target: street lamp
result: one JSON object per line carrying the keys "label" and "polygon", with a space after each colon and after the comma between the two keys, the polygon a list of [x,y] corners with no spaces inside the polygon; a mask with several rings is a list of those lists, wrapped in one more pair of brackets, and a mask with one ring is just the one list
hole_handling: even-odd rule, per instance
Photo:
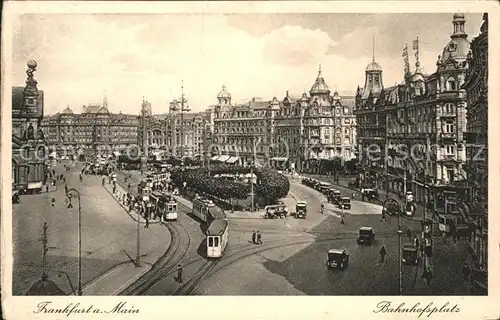
{"label": "street lamp", "polygon": [[399,263],[398,261],[399,277],[399,295],[402,295],[403,293],[402,278],[403,280],[402,273],[402,237],[403,232],[401,224],[401,214],[404,212],[405,208],[400,208],[399,203],[396,199],[389,197],[383,203],[382,214],[385,215],[385,213],[389,213],[387,207],[389,203],[396,203],[398,204],[398,208],[399,210],[397,211],[398,217],[398,228],[397,232],[398,236],[398,255]]}
{"label": "street lamp", "polygon": [[73,208],[73,206],[71,200],[72,198],[76,198],[78,201],[78,295],[81,296],[82,294],[82,285],[81,280],[82,274],[81,269],[82,271],[81,250],[81,201],[80,194],[76,189],[72,188],[67,190],[66,195],[66,196],[68,200],[68,208]]}

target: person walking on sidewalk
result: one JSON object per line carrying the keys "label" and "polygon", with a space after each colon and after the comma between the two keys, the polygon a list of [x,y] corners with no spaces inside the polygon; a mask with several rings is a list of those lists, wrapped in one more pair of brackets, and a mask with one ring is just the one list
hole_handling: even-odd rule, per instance
{"label": "person walking on sidewalk", "polygon": [[262,237],[260,231],[257,231],[257,244],[263,244],[262,239]]}
{"label": "person walking on sidewalk", "polygon": [[183,281],[182,277],[183,269],[182,271],[182,266],[180,263],[177,268],[177,281],[180,283],[184,282]]}
{"label": "person walking on sidewalk", "polygon": [[407,232],[408,240],[411,241],[412,239],[412,237],[410,236],[412,236],[410,228],[407,228]]}
{"label": "person walking on sidewalk", "polygon": [[356,199],[355,198],[355,193],[352,193],[352,200]]}
{"label": "person walking on sidewalk", "polygon": [[471,276],[471,270],[467,263],[464,263],[463,267],[462,268],[462,275],[465,281],[469,284],[470,274]]}
{"label": "person walking on sidewalk", "polygon": [[383,245],[379,252],[380,256],[380,260],[379,264],[383,263],[385,259],[386,253],[385,245],[384,247]]}
{"label": "person walking on sidewalk", "polygon": [[321,211],[320,211],[322,215],[324,212],[324,202],[322,202],[321,205]]}
{"label": "person walking on sidewalk", "polygon": [[145,215],[145,224],[144,228],[149,228],[149,219],[147,215]]}
{"label": "person walking on sidewalk", "polygon": [[255,244],[256,244],[256,233],[253,229],[252,238],[252,243]]}

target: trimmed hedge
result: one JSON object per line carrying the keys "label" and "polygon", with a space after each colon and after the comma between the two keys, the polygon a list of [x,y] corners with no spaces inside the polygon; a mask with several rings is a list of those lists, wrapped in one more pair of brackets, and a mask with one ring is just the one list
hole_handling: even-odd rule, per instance
{"label": "trimmed hedge", "polygon": [[[180,186],[185,182],[189,188],[196,190],[201,193],[207,193],[223,199],[244,199],[248,197],[251,188],[248,184],[233,181],[225,180],[221,178],[214,178],[213,175],[220,174],[232,174],[234,175],[250,173],[250,168],[225,165],[219,165],[210,167],[210,176],[208,168],[204,167],[190,170],[177,169],[172,171],[171,177],[172,181],[175,185]],[[257,178],[257,182],[255,186],[255,192],[257,196],[265,200],[266,203],[271,203],[278,199],[285,197],[288,193],[290,189],[290,184],[288,178],[274,170],[266,168],[254,168],[253,171]]]}

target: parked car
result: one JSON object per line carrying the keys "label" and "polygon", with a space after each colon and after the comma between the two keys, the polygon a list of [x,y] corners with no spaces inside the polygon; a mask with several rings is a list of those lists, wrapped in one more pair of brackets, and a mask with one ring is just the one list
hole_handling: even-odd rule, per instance
{"label": "parked car", "polygon": [[328,257],[326,263],[327,267],[330,268],[335,268],[343,270],[348,266],[349,259],[349,255],[345,249],[332,249],[328,251]]}
{"label": "parked car", "polygon": [[361,227],[358,234],[357,241],[358,245],[365,244],[369,245],[373,244],[373,243],[375,239],[375,233],[372,227],[368,227],[364,226],[366,227]]}

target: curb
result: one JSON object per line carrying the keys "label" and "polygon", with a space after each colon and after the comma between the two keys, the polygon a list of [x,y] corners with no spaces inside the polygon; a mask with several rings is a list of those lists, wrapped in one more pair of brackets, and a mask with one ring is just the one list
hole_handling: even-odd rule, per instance
{"label": "curb", "polygon": [[[132,219],[136,222],[138,222],[141,224],[145,224],[145,222],[137,221],[137,218],[132,215],[126,206],[122,204],[106,186],[105,184],[103,187],[116,201],[124,210],[129,216]],[[160,221],[152,220],[151,221],[150,219],[149,224],[160,224]]]}

